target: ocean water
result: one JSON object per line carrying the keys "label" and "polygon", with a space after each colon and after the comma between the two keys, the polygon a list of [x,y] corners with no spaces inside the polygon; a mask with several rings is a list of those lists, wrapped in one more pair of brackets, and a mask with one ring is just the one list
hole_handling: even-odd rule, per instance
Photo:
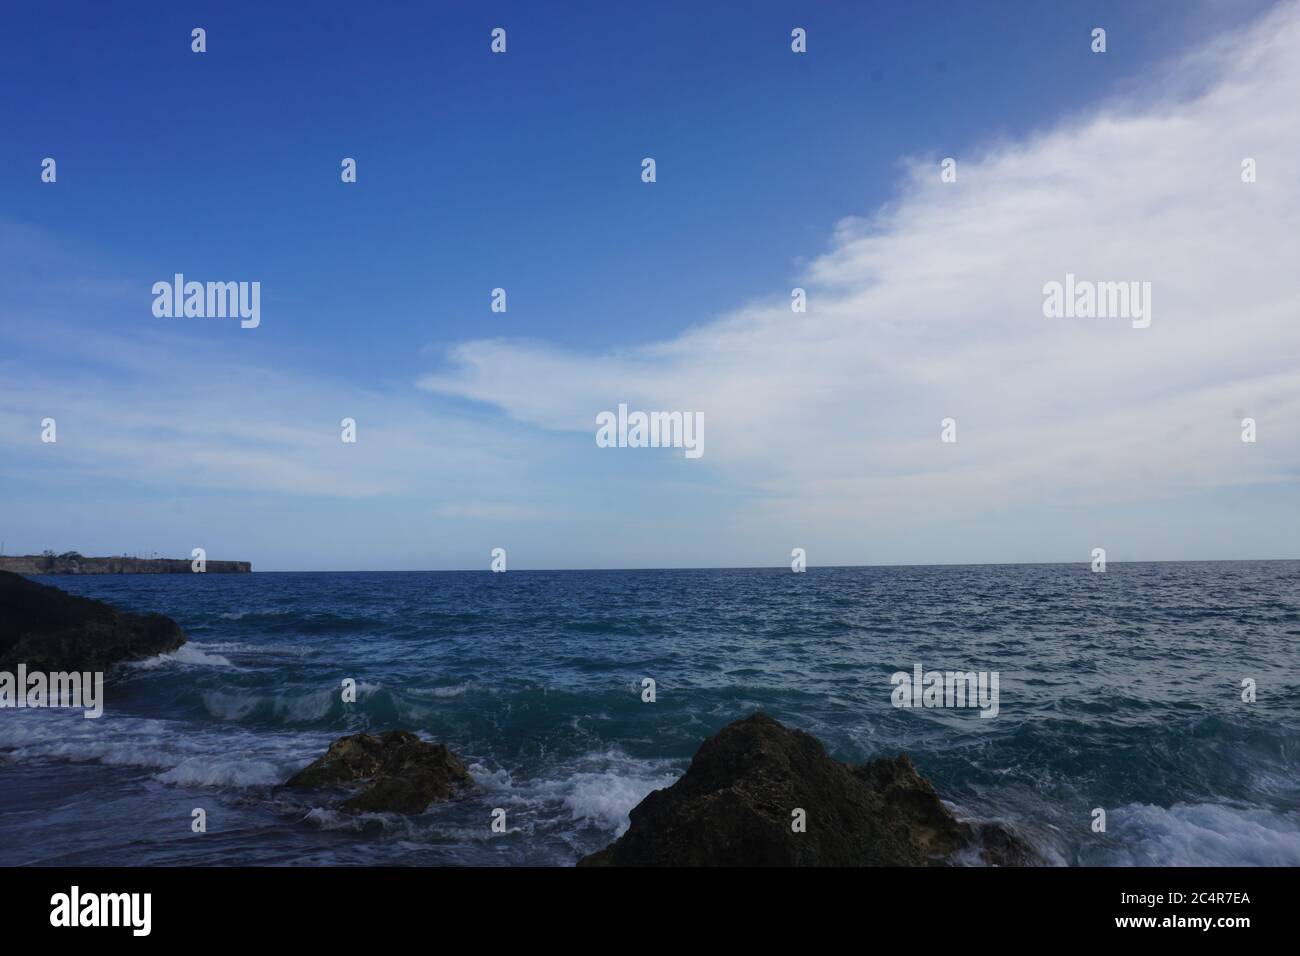
{"label": "ocean water", "polygon": [[[819,737],[835,757],[853,762],[907,751],[961,817],[1007,821],[1054,863],[1069,865],[1300,864],[1300,562],[1112,563],[1103,575],[1081,565],[772,569],[596,572],[332,573],[41,578],[46,583],[138,611],[160,610],[178,620],[191,640],[180,652],[117,670],[108,686],[105,717],[89,721],[73,711],[0,710],[0,864],[235,864],[568,865],[615,838],[637,801],[678,777],[703,738],[758,709]],[[342,734],[408,728],[461,753],[479,785],[472,794],[414,817],[340,815],[309,796],[274,789]],[[890,675],[919,663],[927,670],[999,671],[999,714],[982,720],[976,710],[894,708]],[[492,836],[488,825],[494,808],[506,809],[509,833]],[[356,704],[342,704],[339,683],[350,676],[361,688]],[[191,833],[191,810],[206,809],[208,833]],[[657,702],[640,700],[645,676],[657,681]],[[1256,681],[1257,702],[1242,702],[1242,679]],[[1105,834],[1091,829],[1096,806],[1108,812]]]}

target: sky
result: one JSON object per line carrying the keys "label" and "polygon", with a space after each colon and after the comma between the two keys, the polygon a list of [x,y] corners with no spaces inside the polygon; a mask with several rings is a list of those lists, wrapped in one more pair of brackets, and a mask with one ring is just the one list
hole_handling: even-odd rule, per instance
{"label": "sky", "polygon": [[[1144,3],[316,4],[298,13],[246,2],[8,5],[0,15],[0,539],[5,554],[66,550],[250,560],[256,570],[481,569],[501,546],[512,568],[783,566],[800,546],[811,565],[1085,561],[1101,546],[1111,561],[1300,558],[1300,284],[1295,223],[1300,220],[1300,5],[1250,0],[1152,0]],[[261,323],[154,315],[152,286],[179,273],[192,280],[260,282]],[[1151,323],[1044,316],[1043,286],[1066,278],[1151,283]],[[701,414],[706,450],[597,447],[595,417],[619,406]],[[341,182],[342,158],[356,159],[357,182]],[[356,420],[357,442],[340,441],[342,418]],[[791,51],[793,28],[807,30],[807,53]],[[1257,441],[1242,442],[1242,418],[1256,419]],[[506,289],[507,311],[491,311],[492,289]],[[806,289],[807,312],[791,310],[793,288]],[[506,53],[489,49],[495,27],[506,30]],[[206,52],[191,51],[193,28],[206,30]],[[956,182],[942,181],[942,159],[956,159]],[[1257,180],[1242,182],[1242,159],[1255,159]],[[57,442],[42,441],[43,419],[56,420]],[[1106,52],[1092,52],[1095,27],[1106,29]],[[44,158],[56,159],[56,181],[42,182]],[[642,182],[643,158],[655,159],[656,181]],[[945,418],[955,420],[956,442],[940,441]]]}

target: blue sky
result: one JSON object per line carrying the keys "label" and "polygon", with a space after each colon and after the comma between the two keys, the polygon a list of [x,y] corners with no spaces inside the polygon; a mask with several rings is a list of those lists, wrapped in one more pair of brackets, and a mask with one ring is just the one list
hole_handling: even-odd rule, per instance
{"label": "blue sky", "polygon": [[[507,547],[513,568],[782,564],[801,545],[813,564],[1085,559],[1095,545],[1127,558],[1297,557],[1293,379],[1259,361],[1291,346],[1274,313],[1295,300],[1295,275],[1253,287],[1247,302],[1140,340],[1071,327],[1078,340],[1041,342],[1036,289],[1069,269],[1152,275],[1169,307],[1206,301],[1190,278],[1246,281],[1242,269],[1199,246],[1157,263],[1144,255],[1188,211],[1230,202],[1248,238],[1283,229],[1295,186],[1272,179],[1220,198],[1194,169],[1156,204],[1167,229],[1131,211],[1152,195],[1138,161],[1104,145],[1110,121],[1166,144],[1231,141],[1222,124],[1240,120],[1234,156],[1272,152],[1282,167],[1297,124],[1281,76],[1251,67],[1296,21],[1294,4],[1156,2],[865,4],[483,4],[321,4],[292,15],[252,4],[51,4],[0,13],[0,254],[0,471],[4,549],[186,554],[195,546],[266,569],[484,567],[491,547]],[[934,240],[917,232],[945,199],[917,177],[947,155],[972,164],[962,210],[981,230],[1041,195],[1107,202],[1110,178],[1134,185],[1116,199],[1136,217],[1097,218],[1136,251],[1098,262],[1099,241],[1023,270],[1028,306],[909,306],[911,293],[934,294],[935,277],[880,265]],[[595,449],[590,422],[622,401],[702,410],[713,442],[701,463],[659,450]],[[261,281],[262,326],[153,317],[150,286],[179,272],[196,279]],[[1178,459],[1142,436],[1180,436],[1213,419],[1231,440],[1239,417],[1268,408],[1257,456],[1210,461],[1196,436],[1178,445],[1196,465],[1166,473]],[[807,286],[820,318],[783,341],[769,334],[793,285]],[[1015,289],[1025,256],[1006,249],[1005,261],[973,266],[974,288]],[[955,222],[937,234],[944,255],[1004,248]],[[1035,149],[1039,167],[1077,147],[1077,169],[1035,186],[1022,172]],[[935,459],[939,418],[959,415],[961,465]],[[1152,413],[1137,433],[1114,438],[1125,398]],[[1236,356],[1219,341],[1226,312],[1254,344]],[[1044,208],[1039,252],[1075,229]],[[1083,420],[1069,398],[1095,389],[1111,398]],[[1240,82],[1258,82],[1249,123],[1230,99]],[[357,446],[337,442],[341,417],[358,418]],[[1063,361],[1061,375],[1023,378],[1026,367]],[[508,30],[508,53],[489,54],[489,30]],[[44,416],[58,420],[58,445],[38,442]],[[789,52],[793,26],[808,29],[808,54]],[[339,182],[341,157],[357,158],[358,183]],[[509,312],[488,311],[494,286],[507,288]],[[657,159],[658,182],[640,182],[641,157]],[[39,162],[57,158],[58,182],[40,183]],[[207,29],[208,53],[190,52],[192,27]],[[1088,49],[1093,26],[1109,34],[1104,56]],[[1246,261],[1275,277],[1274,263],[1245,249]],[[917,363],[952,345],[952,365]],[[995,183],[992,171],[1014,167],[1019,179]]]}

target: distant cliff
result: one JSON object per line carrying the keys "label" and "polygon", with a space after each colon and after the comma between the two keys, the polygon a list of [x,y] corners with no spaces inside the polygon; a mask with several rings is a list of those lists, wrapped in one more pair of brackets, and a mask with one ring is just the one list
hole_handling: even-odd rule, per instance
{"label": "distant cliff", "polygon": [[[116,557],[86,557],[74,552],[58,555],[51,554],[0,557],[0,570],[27,575],[53,574],[194,574],[190,559],[148,559],[122,556]],[[251,562],[206,560],[206,573],[251,573]]]}

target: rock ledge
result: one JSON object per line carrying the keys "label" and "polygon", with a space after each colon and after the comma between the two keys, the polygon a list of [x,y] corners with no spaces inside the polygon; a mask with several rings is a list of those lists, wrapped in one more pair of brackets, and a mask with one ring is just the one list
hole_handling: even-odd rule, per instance
{"label": "rock ledge", "polygon": [[133,614],[93,599],[71,595],[61,589],[36,583],[9,571],[0,571],[0,669],[10,670],[21,662],[31,671],[104,671],[117,662],[142,659],[177,650],[187,640],[177,622],[161,614]]}
{"label": "rock ledge", "polygon": [[404,814],[420,814],[432,803],[448,799],[473,782],[460,759],[444,745],[427,743],[409,731],[390,731],[377,735],[363,733],[342,737],[332,743],[325,754],[288,780],[286,786],[297,789],[346,786],[359,782],[368,782],[368,787],[341,803],[341,808],[349,812],[392,812]]}
{"label": "rock ledge", "polygon": [[[668,788],[654,791],[630,812],[631,827],[609,847],[581,859],[579,866],[916,866],[950,864],[959,852],[992,865],[1027,865],[1039,862],[1030,847],[999,823],[974,825],[956,820],[928,781],[919,775],[906,754],[853,767],[830,758],[818,740],[759,713],[729,725],[702,744],[685,775]],[[794,810],[806,811],[806,832],[793,831]]]}

